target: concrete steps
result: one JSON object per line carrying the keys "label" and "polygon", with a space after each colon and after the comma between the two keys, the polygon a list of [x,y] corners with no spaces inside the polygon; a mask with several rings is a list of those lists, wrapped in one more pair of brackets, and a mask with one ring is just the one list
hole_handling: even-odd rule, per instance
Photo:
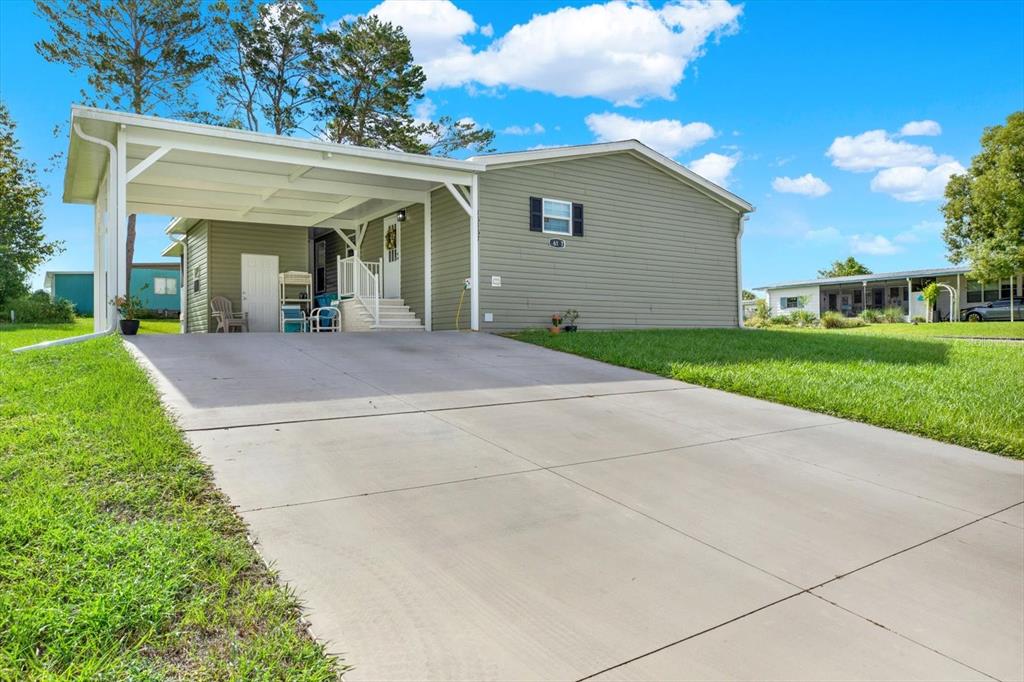
{"label": "concrete steps", "polygon": [[401,299],[381,299],[379,303],[380,318],[375,325],[372,316],[357,300],[347,300],[342,303],[342,327],[343,331],[361,332],[366,331],[424,331],[424,325]]}

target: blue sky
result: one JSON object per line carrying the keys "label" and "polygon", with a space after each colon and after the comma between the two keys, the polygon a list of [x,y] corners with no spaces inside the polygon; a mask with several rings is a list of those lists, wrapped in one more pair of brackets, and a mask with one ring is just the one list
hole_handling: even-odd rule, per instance
{"label": "blue sky", "polygon": [[[326,21],[370,11],[406,25],[416,57],[428,73],[428,93],[420,112],[468,117],[499,132],[495,146],[502,151],[634,137],[711,177],[757,206],[743,238],[745,286],[810,276],[833,260],[853,254],[876,271],[945,265],[939,198],[946,176],[969,164],[983,128],[1024,107],[1024,2],[755,2],[739,3],[404,2],[320,2]],[[0,1],[0,93],[14,115],[25,154],[44,168],[50,155],[66,148],[66,138],[52,135],[84,85],[84,77],[43,61],[32,46],[47,31],[26,0]],[[46,204],[46,234],[67,241],[67,251],[43,269],[90,269],[91,208],[61,204],[61,170],[40,175],[51,192]],[[166,242],[163,217],[141,217],[136,260],[156,259]]]}

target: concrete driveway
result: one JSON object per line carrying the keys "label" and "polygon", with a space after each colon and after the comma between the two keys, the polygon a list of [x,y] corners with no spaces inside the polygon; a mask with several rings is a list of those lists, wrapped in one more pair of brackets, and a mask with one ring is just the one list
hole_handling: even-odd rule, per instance
{"label": "concrete driveway", "polygon": [[761,401],[696,387],[483,334],[332,334],[328,335],[251,334],[137,337],[131,342],[152,371],[165,400],[251,528],[260,550],[305,601],[313,632],[354,667],[348,680],[715,679],[804,680],[901,679],[1021,679],[1024,675],[1024,463]]}

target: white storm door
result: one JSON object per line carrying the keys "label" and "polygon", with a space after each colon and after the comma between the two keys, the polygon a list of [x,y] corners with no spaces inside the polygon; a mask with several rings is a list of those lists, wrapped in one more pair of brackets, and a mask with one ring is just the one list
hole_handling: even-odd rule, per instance
{"label": "white storm door", "polygon": [[385,218],[383,224],[383,271],[382,298],[401,298],[401,239],[400,234],[401,224],[397,219],[397,214]]}
{"label": "white storm door", "polygon": [[241,256],[241,289],[242,311],[248,314],[249,332],[273,332],[279,330],[279,318],[278,255],[243,254]]}

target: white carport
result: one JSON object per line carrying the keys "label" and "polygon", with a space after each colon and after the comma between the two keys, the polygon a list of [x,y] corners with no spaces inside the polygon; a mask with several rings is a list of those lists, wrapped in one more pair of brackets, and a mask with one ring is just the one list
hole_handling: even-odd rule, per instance
{"label": "white carport", "polygon": [[333,228],[354,247],[366,222],[413,203],[425,204],[424,257],[425,316],[429,322],[431,276],[430,192],[444,185],[470,217],[471,327],[479,329],[478,274],[478,173],[484,169],[480,163],[286,137],[83,107],[73,107],[71,136],[63,193],[64,202],[94,205],[95,332],[112,330],[118,318],[110,299],[125,293],[127,216],[132,213],[176,216],[183,220],[205,219],[254,222],[304,228]]}

